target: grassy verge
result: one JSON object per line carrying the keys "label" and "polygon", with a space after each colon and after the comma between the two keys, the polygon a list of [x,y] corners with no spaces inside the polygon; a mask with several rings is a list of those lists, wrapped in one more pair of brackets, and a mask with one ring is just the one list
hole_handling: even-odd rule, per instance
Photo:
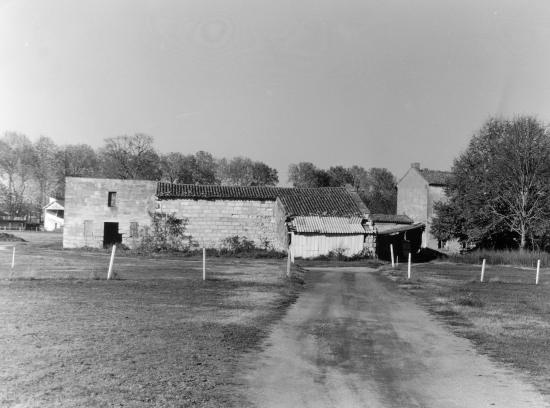
{"label": "grassy verge", "polygon": [[[237,366],[246,352],[259,346],[269,329],[271,323],[279,319],[296,299],[300,286],[297,279],[290,280],[282,278],[285,266],[279,261],[240,261],[226,259],[208,263],[209,281],[200,280],[200,266],[187,268],[171,259],[156,259],[149,265],[141,259],[127,257],[117,265],[123,269],[123,280],[111,281],[90,279],[89,270],[95,259],[103,268],[105,259],[90,254],[48,250],[42,251],[28,250],[26,260],[40,256],[45,265],[65,264],[65,257],[74,258],[71,269],[65,269],[61,280],[54,267],[33,270],[34,278],[0,279],[0,406],[86,406],[90,407],[119,406],[170,407],[174,406],[231,407],[246,407],[246,399],[234,377]],[[39,268],[37,260],[31,267]],[[80,258],[80,271],[76,263]]]}
{"label": "grassy verge", "polygon": [[550,275],[546,269],[538,286],[534,286],[534,275],[532,270],[507,267],[493,267],[487,270],[486,282],[479,283],[479,268],[466,265],[459,265],[450,263],[414,264],[411,281],[406,278],[406,266],[401,266],[395,270],[386,267],[381,273],[389,278],[393,285],[407,291],[418,299],[432,313],[452,327],[455,333],[471,340],[480,351],[499,361],[513,366],[527,374],[532,382],[545,394],[550,394],[550,355],[548,351],[550,344]]}
{"label": "grassy verge", "polygon": [[454,262],[474,264],[480,264],[484,258],[488,264],[497,265],[511,265],[531,267],[535,267],[537,263],[537,260],[541,260],[541,264],[546,266],[550,265],[550,253],[542,251],[523,251],[523,252],[516,250],[478,250],[461,254],[449,254],[449,260]]}

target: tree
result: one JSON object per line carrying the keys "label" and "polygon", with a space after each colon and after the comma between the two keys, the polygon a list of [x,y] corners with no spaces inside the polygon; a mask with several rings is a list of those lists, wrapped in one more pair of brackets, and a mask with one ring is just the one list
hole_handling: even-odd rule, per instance
{"label": "tree", "polygon": [[353,176],[349,169],[345,168],[342,166],[333,166],[328,169],[329,181],[330,186],[335,187],[339,187],[348,185],[353,185],[353,180],[354,182]]}
{"label": "tree", "polygon": [[[524,250],[530,241],[531,245],[548,230],[548,219],[550,215],[550,137],[546,128],[534,118],[529,116],[521,116],[511,120],[497,119],[493,118],[487,121],[472,139],[466,151],[455,160],[453,168],[453,176],[447,190],[451,208],[440,207],[436,216],[440,225],[446,223],[445,218],[450,218],[449,211],[454,219],[460,219],[462,224],[460,229],[468,241],[478,245],[495,241],[495,237],[515,235],[514,244]],[[456,236],[455,230],[451,233]]]}
{"label": "tree", "polygon": [[26,195],[26,190],[32,174],[31,164],[32,162],[32,144],[29,139],[25,135],[13,132],[7,132],[0,141],[0,177],[5,180],[1,187],[3,199],[2,205],[5,211],[12,217],[22,215],[26,210],[27,205],[24,201],[29,201]]}
{"label": "tree", "polygon": [[198,151],[194,156],[194,161],[191,163],[193,164],[192,173],[193,182],[199,184],[219,184],[219,180],[216,174],[217,165],[216,161],[213,156],[209,153],[204,151]]}
{"label": "tree", "polygon": [[103,169],[103,175],[107,177],[126,179],[139,179],[156,180],[160,179],[160,159],[153,146],[153,137],[143,134],[136,134],[132,136],[124,135],[105,139],[105,146],[99,151]]}
{"label": "tree", "polygon": [[47,203],[48,197],[55,194],[59,180],[59,174],[62,164],[58,159],[58,147],[50,138],[42,136],[33,144],[31,168],[34,180],[38,183],[37,199],[37,203],[40,209]]}
{"label": "tree", "polygon": [[55,195],[60,198],[64,197],[65,183],[65,178],[70,176],[81,177],[95,177],[100,175],[100,166],[98,156],[93,148],[86,144],[81,144],[77,145],[66,145],[57,150],[56,159],[58,163],[57,170],[57,190]]}
{"label": "tree", "polygon": [[360,190],[360,195],[366,205],[372,213],[392,214],[396,214],[397,197],[396,182],[395,178],[391,172],[384,168],[372,168],[368,171],[366,180],[367,184],[364,188]]}
{"label": "tree", "polygon": [[254,161],[246,157],[236,157],[230,160],[224,159],[219,160],[218,165],[218,178],[223,185],[252,186],[275,186],[278,182],[277,170],[268,166],[264,163],[259,161]]}
{"label": "tree", "polygon": [[313,163],[307,162],[299,162],[301,163],[289,165],[289,180],[293,185],[294,187],[303,188],[309,188],[326,187],[330,185],[330,176],[327,172],[316,167]]}

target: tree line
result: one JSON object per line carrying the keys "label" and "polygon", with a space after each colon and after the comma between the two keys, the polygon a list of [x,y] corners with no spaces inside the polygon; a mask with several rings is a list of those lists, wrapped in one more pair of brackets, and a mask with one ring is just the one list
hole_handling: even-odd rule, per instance
{"label": "tree line", "polygon": [[489,118],[473,136],[466,150],[454,160],[451,177],[446,189],[447,201],[438,203],[435,207],[436,214],[430,231],[440,240],[458,239],[470,246],[490,248],[550,249],[550,133],[547,125],[531,116],[519,116],[513,119]]}
{"label": "tree line", "polygon": [[[104,139],[103,145],[96,149],[86,144],[73,144],[59,146],[49,137],[41,136],[35,141],[31,141],[26,135],[15,132],[6,132],[0,139],[0,209],[11,217],[22,216],[38,212],[47,204],[49,197],[63,198],[65,176],[129,179],[161,180],[173,183],[252,186],[276,186],[279,182],[277,170],[260,161],[256,161],[247,157],[217,158],[205,151],[199,151],[193,154],[185,154],[178,152],[160,153],[155,149],[153,137],[144,134],[124,135]],[[356,166],[345,168],[341,166],[332,167],[327,170],[318,169],[311,163],[290,164],[289,171],[289,181],[296,187],[342,186],[349,184],[355,186],[367,204],[375,207],[376,212],[395,212],[395,179],[387,169],[366,169]]]}

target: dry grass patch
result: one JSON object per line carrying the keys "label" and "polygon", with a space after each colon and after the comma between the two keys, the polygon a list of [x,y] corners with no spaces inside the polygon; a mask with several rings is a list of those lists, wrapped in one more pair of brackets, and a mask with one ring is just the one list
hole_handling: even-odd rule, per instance
{"label": "dry grass patch", "polygon": [[541,274],[541,283],[537,287],[534,283],[534,271],[531,269],[492,265],[487,268],[484,283],[479,282],[480,268],[472,265],[446,263],[413,264],[411,281],[406,278],[406,265],[396,269],[384,268],[382,274],[389,278],[388,284],[406,290],[432,313],[451,326],[454,332],[470,339],[480,351],[494,359],[511,365],[524,372],[543,393],[550,394],[550,355],[547,351],[550,345],[550,275],[546,269]]}
{"label": "dry grass patch", "polygon": [[17,278],[11,279],[0,268],[0,406],[50,407],[57,406],[215,407],[242,407],[248,404],[234,375],[241,358],[249,351],[259,346],[274,321],[278,320],[297,297],[299,286],[282,277],[286,263],[274,260],[241,262],[229,259],[208,262],[209,279],[203,283],[200,263],[186,263],[168,258],[149,259],[127,256],[114,262],[123,280],[109,281],[104,280],[108,258],[102,253],[54,250],[49,241],[46,247],[31,245],[17,247],[25,256],[16,268]]}

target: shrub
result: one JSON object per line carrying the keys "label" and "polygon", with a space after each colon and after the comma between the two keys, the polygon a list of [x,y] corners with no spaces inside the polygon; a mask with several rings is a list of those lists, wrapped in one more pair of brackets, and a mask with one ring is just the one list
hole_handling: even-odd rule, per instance
{"label": "shrub", "polygon": [[151,221],[151,227],[142,228],[139,242],[137,248],[138,251],[149,252],[172,251],[188,251],[194,245],[191,236],[186,233],[187,219],[176,218],[175,214],[159,213],[150,213]]}

